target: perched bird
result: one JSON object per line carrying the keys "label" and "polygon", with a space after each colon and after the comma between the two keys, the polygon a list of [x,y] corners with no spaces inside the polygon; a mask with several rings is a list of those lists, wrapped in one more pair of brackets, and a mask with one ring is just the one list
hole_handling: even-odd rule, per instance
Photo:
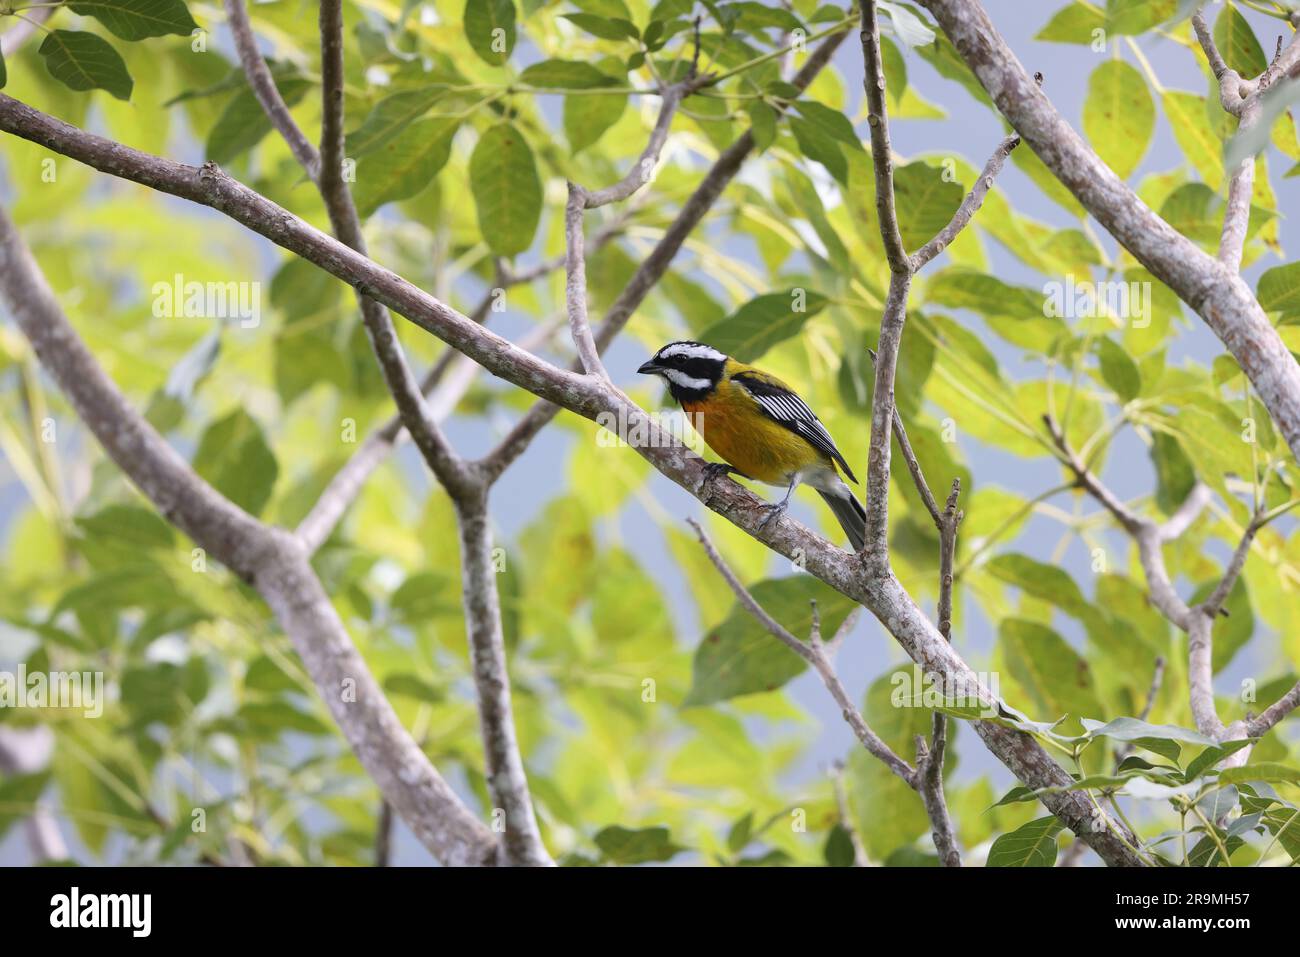
{"label": "perched bird", "polygon": [[865,540],[865,509],[839,475],[837,465],[852,482],[858,482],[832,438],[810,407],[777,377],[740,362],[707,345],[687,340],[666,344],[636,371],[661,376],[709,447],[727,462],[708,465],[715,475],[734,473],[755,481],[786,488],[786,495],[763,520],[764,524],[785,509],[794,487],[803,482],[816,489],[835,515],[855,551],[861,550]]}

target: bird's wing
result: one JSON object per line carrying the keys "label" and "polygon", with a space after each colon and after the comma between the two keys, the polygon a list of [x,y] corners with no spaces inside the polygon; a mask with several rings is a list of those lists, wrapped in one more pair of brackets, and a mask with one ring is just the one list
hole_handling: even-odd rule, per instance
{"label": "bird's wing", "polygon": [[809,406],[795,393],[773,377],[753,372],[741,372],[732,376],[732,381],[739,385],[756,400],[760,407],[769,417],[808,441],[812,446],[832,458],[842,468],[849,479],[856,483],[856,478],[829,433]]}

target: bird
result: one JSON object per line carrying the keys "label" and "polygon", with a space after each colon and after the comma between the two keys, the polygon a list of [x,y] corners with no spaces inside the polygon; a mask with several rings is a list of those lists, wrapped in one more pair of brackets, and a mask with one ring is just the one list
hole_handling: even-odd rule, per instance
{"label": "bird", "polygon": [[747,479],[786,489],[785,498],[771,506],[760,527],[783,512],[795,487],[802,483],[814,488],[830,508],[857,553],[865,544],[866,510],[838,472],[856,484],[857,479],[826,428],[803,399],[777,377],[740,361],[706,344],[694,341],[676,341],[666,344],[637,369],[637,373],[660,376],[708,446],[726,462],[706,465],[713,477],[736,474]]}

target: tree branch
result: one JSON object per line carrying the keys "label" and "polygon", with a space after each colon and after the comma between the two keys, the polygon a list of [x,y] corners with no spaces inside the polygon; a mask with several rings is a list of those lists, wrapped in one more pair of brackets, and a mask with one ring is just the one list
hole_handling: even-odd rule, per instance
{"label": "tree branch", "polygon": [[487,504],[487,486],[482,486],[478,495],[453,496],[460,533],[464,612],[479,706],[480,721],[485,757],[485,776],[494,807],[505,815],[501,850],[504,862],[517,866],[545,866],[553,864],[542,841],[534,814],[527,778],[516,737]]}
{"label": "tree branch", "polygon": [[[650,253],[641,263],[614,303],[610,306],[594,334],[597,352],[601,354],[622,330],[633,314],[664,274],[687,238],[714,204],[755,146],[752,131],[747,129],[730,147],[723,151]],[[559,411],[559,406],[543,401],[534,404],[500,443],[479,463],[489,476],[498,476],[528,448],[532,440]],[[813,51],[790,83],[800,91],[805,90],[826,65],[847,35],[847,25],[844,31],[831,34]],[[786,107],[777,105],[778,114]]]}
{"label": "tree branch", "polygon": [[807,642],[802,641],[787,630],[760,605],[721,556],[699,522],[692,518],[686,521],[694,529],[708,557],[718,570],[741,604],[762,626],[814,669],[840,709],[844,719],[867,752],[882,762],[896,775],[913,788],[917,787],[917,771],[901,758],[868,726],[841,683],[824,651],[816,609],[814,602],[814,627]]}
{"label": "tree branch", "polygon": [[29,8],[23,19],[19,20],[0,36],[0,56],[7,58],[13,56],[34,36],[38,34],[42,25],[53,15],[56,6]]}
{"label": "tree branch", "polygon": [[265,526],[227,500],[196,475],[179,455],[131,406],[93,358],[69,322],[6,212],[0,209],[0,296],[42,363],[106,453],[168,520],[256,589],[271,607],[361,764],[425,846],[446,865],[493,863],[498,845],[490,831],[469,812],[404,729],[345,630],[297,540],[284,531]]}
{"label": "tree branch", "polygon": [[[99,169],[212,207],[384,303],[500,377],[552,403],[591,419],[603,413],[644,431],[652,440],[633,449],[670,479],[699,498],[707,476],[703,460],[664,437],[652,419],[622,395],[586,377],[553,366],[520,349],[398,277],[313,228],[209,165],[197,169],[153,157],[79,130],[0,94],[0,127]],[[763,523],[768,510],[764,502],[735,483],[713,483],[705,504],[788,559],[798,555],[809,572],[871,610],[916,662],[946,679],[977,690],[979,698],[991,707],[994,699],[966,663],[956,655],[890,572],[863,580],[858,563],[845,561],[843,550],[788,518]],[[1029,735],[995,724],[977,721],[975,731],[1025,785],[1035,789],[1067,786],[1072,779]],[[1042,796],[1043,803],[1112,865],[1136,865],[1142,862],[1109,830],[1093,830],[1093,805],[1081,795],[1062,790]]]}
{"label": "tree branch", "polygon": [[807,642],[801,641],[778,622],[760,605],[720,555],[698,521],[688,519],[707,555],[734,593],[742,606],[768,631],[816,670],[823,683],[841,709],[842,715],[868,753],[883,763],[921,797],[933,827],[933,836],[944,866],[960,866],[960,861],[944,796],[942,782],[943,750],[942,738],[934,751],[927,750],[922,736],[917,736],[918,763],[914,769],[896,754],[870,728],[852,702],[834,670],[821,635],[820,620],[815,601],[812,608],[812,628]]}
{"label": "tree branch", "polygon": [[910,260],[904,247],[898,222],[894,193],[892,152],[885,95],[886,84],[880,47],[879,27],[875,0],[862,0],[860,38],[865,66],[863,83],[867,106],[875,187],[875,203],[881,236],[891,273],[906,274],[912,271]]}
{"label": "tree branch", "polygon": [[1007,158],[1020,142],[1020,135],[1014,134],[1003,139],[999,144],[948,224],[933,238],[912,255],[910,261],[913,272],[918,271],[950,245],[969,223],[982,204]]}
{"label": "tree branch", "polygon": [[911,276],[946,248],[969,222],[982,203],[1007,156],[1019,144],[1019,136],[1010,136],[1001,142],[949,223],[913,256],[906,254],[899,229],[893,183],[893,162],[876,5],[874,0],[862,0],[860,36],[864,62],[864,86],[870,131],[878,225],[890,271],[890,281],[882,315],[878,345],[872,356],[875,366],[867,481],[867,531],[863,553],[868,567],[874,574],[889,568],[888,537],[888,500],[890,477],[891,431],[899,436],[909,469],[937,526],[940,522],[938,510],[908,445],[895,402],[896,367],[906,315]]}
{"label": "tree branch", "polygon": [[[322,118],[319,158],[318,186],[327,206],[341,211],[352,204],[349,189],[343,177],[344,147],[344,75],[342,5],[341,0],[320,0],[319,27],[321,42]],[[357,219],[354,206],[351,218]]]}
{"label": "tree branch", "polygon": [[1300,457],[1300,369],[1244,281],[1227,265],[1206,254],[1147,207],[1062,118],[1015,57],[976,0],[921,0],[999,109],[1058,180],[1070,190],[1088,212],[1144,266],[1200,315],[1245,371],[1295,456]]}
{"label": "tree branch", "polygon": [[[54,734],[48,726],[40,725],[29,728],[23,728],[0,725],[0,774],[14,775],[35,773],[48,766],[55,742]],[[38,799],[22,822],[33,864],[67,860],[70,856],[57,822],[46,800]]]}
{"label": "tree branch", "polygon": [[269,69],[258,49],[256,39],[243,0],[224,0],[228,23],[246,77],[259,103],[275,128],[285,140],[294,156],[313,181],[318,179],[320,168],[320,156],[297,124],[280,94]]}
{"label": "tree branch", "polygon": [[[1245,79],[1228,67],[1216,45],[1202,12],[1198,9],[1191,18],[1194,31],[1219,86],[1220,101],[1225,111],[1239,119],[1238,135],[1251,129],[1261,121],[1263,113],[1261,98],[1272,83],[1272,79],[1297,58],[1297,53],[1284,52],[1280,38],[1274,60],[1259,77],[1252,80]],[[1234,272],[1239,272],[1248,230],[1251,204],[1254,189],[1255,161],[1253,156],[1244,158],[1231,174],[1218,252],[1218,260]],[[1298,36],[1292,36],[1291,47],[1298,43]]]}
{"label": "tree branch", "polygon": [[[1188,677],[1190,706],[1198,731],[1221,742],[1242,733],[1255,738],[1269,729],[1300,704],[1300,684],[1257,718],[1225,726],[1217,711],[1213,689],[1213,624],[1238,579],[1259,529],[1280,512],[1257,511],[1247,526],[1222,576],[1208,599],[1191,608],[1177,595],[1164,563],[1161,545],[1180,536],[1203,510],[1210,497],[1207,487],[1198,483],[1174,515],[1161,525],[1133,513],[1085,466],[1070,446],[1055,419],[1048,414],[1043,419],[1067,466],[1075,473],[1078,484],[1111,512],[1135,540],[1153,604],[1173,624],[1188,635],[1189,654]],[[1147,707],[1149,711],[1159,684],[1163,665],[1160,661]],[[1244,763],[1251,749],[1246,747],[1229,758],[1228,763]]]}
{"label": "tree branch", "polygon": [[1300,681],[1276,702],[1256,717],[1246,722],[1247,734],[1252,737],[1261,736],[1277,724],[1289,714],[1300,706]]}

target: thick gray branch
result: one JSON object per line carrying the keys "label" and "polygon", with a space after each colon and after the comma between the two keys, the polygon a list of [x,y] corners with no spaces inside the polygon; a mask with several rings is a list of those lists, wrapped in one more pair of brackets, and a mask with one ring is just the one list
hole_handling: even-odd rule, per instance
{"label": "thick gray branch", "polygon": [[502,863],[518,866],[553,865],[539,834],[515,730],[488,509],[486,486],[479,494],[453,497],[460,534],[464,611],[478,701],[489,793],[496,809],[503,813]]}
{"label": "thick gray branch", "polygon": [[211,488],[132,407],[94,359],[64,315],[54,295],[6,213],[0,209],[0,298],[71,405],[110,457],[155,507],[206,551],[256,588],[276,615],[353,750],[386,799],[392,803],[425,846],[446,865],[494,863],[498,845],[490,831],[470,813],[409,736],[370,673],[311,568],[301,544],[289,533],[262,525]]}
{"label": "thick gray branch", "polygon": [[[867,607],[880,619],[914,660],[945,679],[979,688],[977,677],[925,617],[891,573],[863,579],[860,563],[845,556],[843,551],[787,517],[762,523],[769,513],[765,503],[735,483],[718,483],[704,496],[704,460],[661,435],[655,423],[624,396],[583,375],[554,367],[492,333],[399,277],[325,235],[211,166],[194,168],[153,157],[69,126],[0,94],[0,127],[103,171],[210,206],[372,296],[487,368],[490,372],[553,403],[592,419],[602,412],[652,437],[634,448],[658,470],[757,539],[788,558],[800,557],[809,572]],[[1029,735],[986,722],[977,722],[976,732],[1027,787],[1044,788],[1069,784],[1070,777]],[[1142,863],[1110,830],[1094,831],[1091,802],[1073,791],[1045,795],[1042,802],[1110,863],[1134,865]]]}
{"label": "thick gray branch", "polygon": [[1248,376],[1295,456],[1300,457],[1300,369],[1237,271],[1206,254],[1147,207],[1115,173],[1107,167],[1050,103],[1001,37],[977,0],[921,0],[1000,110],[1049,169],[1110,234],[1205,320]]}

